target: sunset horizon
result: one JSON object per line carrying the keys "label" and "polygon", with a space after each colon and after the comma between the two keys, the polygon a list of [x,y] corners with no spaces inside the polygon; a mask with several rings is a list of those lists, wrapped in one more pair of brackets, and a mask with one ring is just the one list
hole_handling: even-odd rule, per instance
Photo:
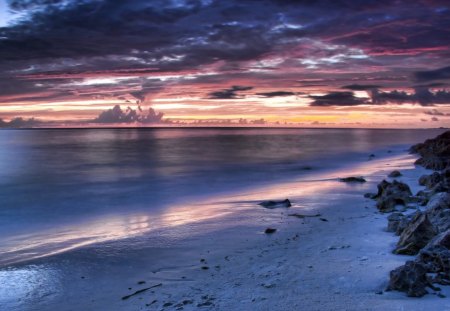
{"label": "sunset horizon", "polygon": [[450,0],[0,0],[0,311],[323,311],[450,310],[450,77]]}
{"label": "sunset horizon", "polygon": [[158,1],[148,2],[136,0],[127,2],[89,1],[2,1],[0,5],[2,9],[0,35],[1,78],[0,87],[0,126],[5,127],[124,126],[146,126],[223,125],[228,126],[253,124],[258,125],[304,127],[434,128],[447,126],[450,119],[450,59],[447,39],[450,35],[448,20],[449,9],[444,1],[418,1],[413,3],[355,2],[351,5],[330,1],[308,3],[268,0],[260,1]]}

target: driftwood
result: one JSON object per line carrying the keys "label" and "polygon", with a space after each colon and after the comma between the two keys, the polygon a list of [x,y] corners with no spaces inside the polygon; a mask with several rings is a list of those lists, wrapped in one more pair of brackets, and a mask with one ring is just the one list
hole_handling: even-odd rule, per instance
{"label": "driftwood", "polygon": [[131,297],[146,291],[153,288],[157,287],[162,286],[162,283],[158,283],[160,284],[157,284],[153,286],[146,288],[138,290],[133,293],[129,295],[124,296],[120,299],[125,300],[126,300],[130,298]]}

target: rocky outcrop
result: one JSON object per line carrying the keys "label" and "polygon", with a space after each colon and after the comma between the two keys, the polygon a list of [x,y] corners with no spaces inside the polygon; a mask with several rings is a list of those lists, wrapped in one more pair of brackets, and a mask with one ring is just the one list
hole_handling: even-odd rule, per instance
{"label": "rocky outcrop", "polygon": [[436,194],[432,197],[427,205],[426,210],[426,214],[433,225],[437,233],[440,233],[450,229],[450,193],[444,192]]}
{"label": "rocky outcrop", "polygon": [[436,246],[440,246],[450,249],[450,229],[443,232],[441,233],[434,238],[433,239],[427,246],[427,247]]}
{"label": "rocky outcrop", "polygon": [[440,173],[436,172],[429,175],[424,175],[419,178],[419,184],[426,187],[426,190],[421,192],[420,195],[424,196],[429,198],[435,194],[441,192],[449,192],[450,186],[450,169],[447,169]]}
{"label": "rocky outcrop", "polygon": [[354,183],[363,183],[367,181],[362,177],[356,177],[352,176],[352,177],[339,178],[339,181],[343,182]]}
{"label": "rocky outcrop", "polygon": [[288,199],[284,199],[286,200],[278,201],[274,201],[270,200],[268,201],[264,201],[257,204],[260,205],[266,208],[273,209],[273,208],[284,207],[290,207],[292,206],[290,200]]}
{"label": "rocky outcrop", "polygon": [[395,170],[391,172],[388,176],[389,177],[394,178],[402,176],[403,175],[399,172],[401,171]]}
{"label": "rocky outcrop", "polygon": [[[423,207],[415,213],[408,215],[396,212],[388,216],[388,231],[393,232],[401,236],[393,253],[411,255],[419,254],[414,261],[407,261],[405,265],[399,267],[390,273],[390,280],[388,289],[403,291],[409,296],[420,297],[427,293],[427,287],[437,291],[433,284],[450,285],[450,130],[437,137],[411,147],[411,152],[418,153],[421,157],[415,162],[427,168],[441,171],[419,177],[419,184],[426,188],[418,192],[416,196],[412,196],[407,185],[393,185],[396,181],[391,184],[383,180],[378,186],[378,194],[372,198],[377,199],[377,208],[381,211],[395,211],[395,205],[402,204],[418,204]],[[439,293],[439,297],[446,297]]]}
{"label": "rocky outcrop", "polygon": [[400,236],[403,232],[408,226],[411,222],[414,217],[416,217],[416,215],[420,213],[419,211],[412,214],[405,215],[403,218],[401,218],[398,224],[397,228],[395,232],[396,235]]}
{"label": "rocky outcrop", "polygon": [[413,255],[417,254],[420,250],[428,244],[432,238],[436,236],[437,233],[433,226],[429,220],[427,214],[421,213],[417,213],[406,228],[403,231],[400,236],[400,239],[394,252],[394,253],[398,254]]}
{"label": "rocky outcrop", "polygon": [[378,184],[378,191],[375,197],[374,197],[377,201],[376,205],[379,210],[383,212],[390,212],[394,211],[396,206],[399,205],[405,206],[411,201],[412,193],[408,185],[404,183],[395,180],[391,183],[384,180]]}
{"label": "rocky outcrop", "polygon": [[405,218],[406,217],[404,214],[397,212],[395,212],[388,216],[388,222],[387,231],[390,232],[396,232],[400,224]]}
{"label": "rocky outcrop", "polygon": [[390,279],[389,284],[387,290],[396,290],[406,292],[408,296],[413,297],[421,297],[428,293],[426,289],[430,284],[426,274],[427,270],[423,264],[413,261],[407,261],[405,265],[401,266],[390,272]]}
{"label": "rocky outcrop", "polygon": [[448,248],[441,246],[437,245],[421,250],[418,258],[418,262],[422,263],[426,269],[427,273],[437,273],[430,281],[433,283],[437,283],[443,285],[450,285],[450,251]]}
{"label": "rocky outcrop", "polygon": [[433,174],[427,175],[422,175],[419,179],[419,184],[426,187],[427,189],[431,189],[441,181],[441,174],[438,172],[434,172]]}
{"label": "rocky outcrop", "polygon": [[416,162],[417,166],[418,165],[424,166],[426,168],[436,170],[442,170],[450,166],[450,130],[433,139],[429,139],[422,143],[412,146],[410,150],[412,153],[416,153],[420,155],[420,158]]}

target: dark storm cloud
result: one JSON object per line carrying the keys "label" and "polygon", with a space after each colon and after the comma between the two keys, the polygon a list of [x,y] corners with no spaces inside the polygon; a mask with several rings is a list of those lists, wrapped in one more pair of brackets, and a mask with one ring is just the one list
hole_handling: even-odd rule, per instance
{"label": "dark storm cloud", "polygon": [[368,99],[355,97],[353,92],[332,92],[322,96],[309,96],[310,98],[315,100],[309,105],[312,106],[355,106],[359,105],[368,104]]}
{"label": "dark storm cloud", "polygon": [[[408,49],[440,44],[447,43],[449,25],[445,15],[433,12],[432,20],[429,12],[435,8],[424,1],[406,6],[402,1],[241,1],[234,0],[226,1],[164,1],[160,0],[148,1],[139,0],[117,1],[100,0],[92,1],[25,0],[21,1],[11,1],[11,8],[31,13],[29,19],[1,31],[0,56],[3,60],[92,57],[110,55],[134,56],[146,60],[156,59],[162,68],[185,68],[210,62],[216,59],[231,60],[253,59],[277,47],[288,39],[305,37],[326,38],[342,43],[373,44],[379,49]],[[175,55],[187,55],[184,59],[177,61]],[[293,24],[303,25],[297,29],[289,26]],[[412,18],[418,21],[413,25],[408,23]],[[408,38],[407,44],[400,40],[401,34],[403,39]],[[334,14],[323,15],[333,9]],[[389,33],[381,25],[393,30]],[[370,40],[360,40],[362,35]]]}
{"label": "dark storm cloud", "polygon": [[440,87],[443,88],[449,85],[447,83],[435,82],[437,83],[432,83],[417,85],[414,87],[419,88],[436,88]]}
{"label": "dark storm cloud", "polygon": [[421,82],[425,81],[442,80],[449,80],[450,78],[450,66],[446,67],[434,70],[424,71],[419,71],[414,74],[416,80]]}
{"label": "dark storm cloud", "polygon": [[[35,11],[29,20],[1,31],[0,56],[3,60],[42,59],[92,57],[102,57],[115,54],[116,59],[91,59],[92,63],[74,64],[74,69],[86,67],[96,68],[102,61],[104,66],[110,66],[117,62],[122,63],[132,62],[132,58],[137,58],[143,61],[156,64],[161,70],[180,69],[211,62],[216,59],[235,60],[251,59],[269,50],[269,44],[262,34],[268,29],[262,21],[251,23],[253,19],[246,6],[231,2],[229,5],[215,3],[207,5],[200,1],[177,1],[186,5],[175,5],[176,1],[144,1],[140,0],[118,1],[73,1],[63,4],[42,5],[43,9]],[[250,24],[238,22],[248,17]],[[237,23],[227,23],[235,19]],[[176,58],[183,55],[183,59]]]}
{"label": "dark storm cloud", "polygon": [[347,106],[368,105],[409,104],[418,104],[422,106],[429,106],[441,104],[445,105],[450,103],[450,92],[442,90],[436,92],[432,92],[427,88],[418,87],[414,89],[414,93],[408,93],[404,91],[395,90],[388,92],[383,92],[378,89],[371,89],[370,94],[370,99],[355,97],[353,92],[331,92],[322,96],[308,96],[315,101],[309,104],[313,106]]}
{"label": "dark storm cloud", "polygon": [[1,119],[0,120],[0,128],[29,128],[41,126],[45,123],[34,118],[28,118],[28,119],[20,117],[17,117],[12,119],[8,122]]}
{"label": "dark storm cloud", "polygon": [[352,84],[350,85],[343,86],[340,88],[345,89],[347,89],[357,91],[362,91],[367,90],[378,89],[381,87],[378,85],[364,85],[356,84]]}
{"label": "dark storm cloud", "polygon": [[127,107],[125,111],[121,109],[120,105],[116,105],[112,108],[104,111],[99,114],[98,117],[91,121],[93,123],[113,124],[118,123],[123,123],[127,124],[134,123],[148,124],[157,123],[167,123],[168,121],[163,119],[164,113],[157,113],[154,109],[150,108],[145,113],[139,105],[137,109],[132,109],[131,107]]}
{"label": "dark storm cloud", "polygon": [[247,86],[233,86],[230,88],[218,91],[212,92],[208,94],[210,99],[234,99],[241,98],[243,97],[238,94],[239,91],[245,91],[253,89],[253,87]]}
{"label": "dark storm cloud", "polygon": [[417,87],[414,89],[414,93],[410,94],[406,92],[402,91],[395,90],[390,92],[382,92],[376,89],[371,92],[372,104],[399,104],[412,103],[419,104],[423,106],[428,106],[438,104],[450,104],[450,92],[442,90],[436,92],[432,92],[427,88]]}
{"label": "dark storm cloud", "polygon": [[268,98],[274,97],[278,97],[291,96],[297,95],[297,93],[289,91],[275,91],[273,92],[268,92],[256,93],[256,95]]}
{"label": "dark storm cloud", "polygon": [[433,109],[426,111],[423,113],[429,115],[434,116],[450,116],[450,113],[445,113],[440,111],[436,109]]}
{"label": "dark storm cloud", "polygon": [[[351,64],[390,68],[396,55],[412,57],[409,61],[423,68],[431,61],[433,68],[449,62],[448,39],[450,35],[448,1],[340,0],[250,0],[246,1],[234,0],[225,1],[203,0],[91,0],[10,0],[10,8],[22,14],[22,21],[0,30],[0,80],[18,76],[33,79],[54,79],[88,75],[116,76],[121,75],[136,76],[160,72],[186,72],[222,61],[223,65],[217,69],[217,75],[231,71],[242,71],[240,62],[257,61],[268,55],[282,55],[288,59],[285,64],[305,68],[309,62],[334,71],[330,75],[349,69]],[[52,89],[54,97],[66,96],[66,90],[60,90],[59,85],[65,82],[54,80],[46,86],[36,86],[35,80],[22,82],[14,79],[16,93],[29,92]],[[448,79],[450,66],[438,70],[416,73],[414,77],[419,82]],[[210,93],[210,98],[231,99],[238,96],[232,89]],[[144,86],[131,94],[139,101],[143,101],[151,90]],[[366,102],[359,98],[345,98],[351,106]],[[322,42],[317,48],[320,52],[308,50],[311,42]],[[405,75],[409,68],[405,67],[396,71],[395,75]],[[361,90],[364,86],[348,85],[346,89]],[[381,57],[377,61],[367,60],[368,56]],[[272,70],[277,66],[267,65],[263,69]],[[384,97],[398,97],[402,94],[391,94]],[[100,86],[97,93],[104,95]],[[264,76],[255,74],[254,79]],[[262,97],[273,97],[267,93]],[[429,55],[434,57],[420,58]]]}

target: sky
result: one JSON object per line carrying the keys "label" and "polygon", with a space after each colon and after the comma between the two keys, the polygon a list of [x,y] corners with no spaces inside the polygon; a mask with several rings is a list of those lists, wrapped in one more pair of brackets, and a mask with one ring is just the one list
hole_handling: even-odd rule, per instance
{"label": "sky", "polygon": [[450,123],[450,2],[439,0],[396,1],[382,0],[71,0],[0,0],[0,127],[79,126],[218,126],[260,126],[413,128],[448,127]]}

